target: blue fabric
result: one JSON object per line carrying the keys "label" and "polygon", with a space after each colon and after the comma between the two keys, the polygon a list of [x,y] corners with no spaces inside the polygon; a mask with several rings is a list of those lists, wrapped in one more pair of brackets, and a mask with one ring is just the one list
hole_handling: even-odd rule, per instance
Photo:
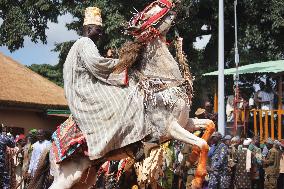
{"label": "blue fabric", "polygon": [[229,188],[230,186],[231,177],[228,166],[228,146],[223,143],[220,143],[216,146],[214,146],[214,151],[213,149],[210,155],[211,161],[211,171],[209,175],[209,181],[208,188],[211,189],[221,188],[222,189]]}
{"label": "blue fabric", "polygon": [[7,146],[11,148],[15,147],[15,145],[13,137],[9,137],[6,135],[1,134],[0,137],[0,188],[3,189],[10,189],[10,177],[8,171],[10,170],[7,170],[7,166],[5,166],[6,161],[5,156],[6,158],[6,150]]}
{"label": "blue fabric", "polygon": [[215,144],[211,146],[209,152],[208,153],[208,157],[211,158],[212,157],[215,150],[216,149],[216,145]]}

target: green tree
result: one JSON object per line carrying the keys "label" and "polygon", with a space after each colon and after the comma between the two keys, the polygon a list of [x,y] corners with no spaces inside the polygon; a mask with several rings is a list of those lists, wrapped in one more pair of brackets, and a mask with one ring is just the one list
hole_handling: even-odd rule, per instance
{"label": "green tree", "polygon": [[0,0],[0,20],[3,21],[0,27],[0,46],[7,46],[10,51],[14,51],[18,49],[23,47],[25,38],[26,37],[30,38],[30,40],[36,43],[40,41],[46,44],[46,33],[47,25],[48,21],[57,22],[57,18],[60,13],[58,5],[59,5],[59,0]]}
{"label": "green tree", "polygon": [[[0,5],[1,10],[0,15],[4,21],[0,29],[1,34],[0,41],[0,45],[7,45],[11,51],[23,46],[23,36],[30,36],[35,42],[39,39],[44,42],[47,40],[44,32],[46,28],[46,21],[56,21],[57,15],[68,13],[74,17],[74,21],[65,26],[70,30],[74,30],[81,36],[84,12],[85,8],[89,6],[96,6],[101,8],[104,26],[106,35],[98,45],[100,51],[103,55],[105,50],[110,47],[119,48],[122,43],[129,37],[124,34],[124,26],[132,16],[135,9],[142,10],[149,1],[143,0],[98,0],[94,1],[78,0],[63,0],[59,1],[53,0],[46,1],[18,0],[13,1],[1,0]],[[240,65],[256,62],[284,58],[284,0],[264,0],[260,1],[242,0],[238,0],[237,15],[238,13],[238,27],[240,59]],[[173,36],[176,29],[184,39],[184,48],[190,63],[191,69],[196,79],[195,83],[201,82],[201,74],[210,71],[217,69],[218,44],[218,1],[206,0],[182,0],[180,5],[177,9],[178,13],[175,25],[168,35]],[[225,57],[226,67],[230,67],[234,66],[234,12],[232,0],[225,0]],[[56,44],[55,51],[59,51],[59,63],[57,67],[61,73],[66,56],[74,41]],[[196,50],[193,45],[197,38],[204,35],[211,35],[210,41],[203,50]],[[195,85],[196,93],[199,97],[199,87],[202,85]]]}
{"label": "green tree", "polygon": [[[284,20],[283,16],[284,8],[284,1],[280,0],[264,0],[260,2],[256,2],[248,0],[239,0],[237,12],[238,16],[239,44],[241,64],[245,64],[260,61],[283,58],[284,46]],[[184,48],[190,60],[193,72],[199,75],[209,70],[216,69],[217,65],[218,45],[218,1],[204,0],[195,1],[189,0],[183,0],[181,6],[178,7],[178,15],[176,21],[175,29],[179,31],[180,35],[184,38]],[[135,7],[137,10],[141,10],[150,1],[142,0],[133,1],[127,0],[116,0],[112,1],[102,0],[98,0],[93,2],[87,1],[61,1],[60,6],[62,10],[71,13],[77,20],[66,25],[69,30],[75,30],[80,36],[82,28],[84,9],[89,6],[97,6],[102,8],[103,17],[106,36],[99,46],[101,52],[110,47],[118,47],[124,42],[127,37],[123,32],[123,27],[131,17]],[[233,1],[229,0],[225,0],[225,58],[227,67],[232,66],[234,58],[233,54],[234,42],[234,22]],[[205,49],[200,51],[193,48],[193,42],[195,42],[197,37],[201,37],[204,35],[211,35],[211,38]],[[65,58],[66,52],[65,48],[57,48],[62,44],[58,44],[56,49],[64,52],[60,54],[60,58]],[[173,36],[173,31],[168,35]]]}
{"label": "green tree", "polygon": [[62,87],[63,87],[63,82],[62,73],[56,64],[54,67],[53,65],[45,64],[33,64],[27,67],[37,73],[53,82]]}

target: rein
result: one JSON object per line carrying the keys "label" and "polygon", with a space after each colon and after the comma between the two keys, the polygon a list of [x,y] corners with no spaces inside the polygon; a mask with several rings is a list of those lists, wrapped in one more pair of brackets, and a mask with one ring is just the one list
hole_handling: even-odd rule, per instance
{"label": "rein", "polygon": [[139,80],[139,82],[138,82],[141,88],[146,88],[144,87],[143,86],[143,82],[146,82],[152,80],[154,83],[155,81],[157,82],[153,85],[148,87],[151,88],[153,93],[157,93],[170,88],[175,87],[185,86],[186,84],[186,80],[182,80],[172,79],[155,76],[148,75],[146,76],[142,73],[140,71],[136,70],[134,74],[138,76]]}

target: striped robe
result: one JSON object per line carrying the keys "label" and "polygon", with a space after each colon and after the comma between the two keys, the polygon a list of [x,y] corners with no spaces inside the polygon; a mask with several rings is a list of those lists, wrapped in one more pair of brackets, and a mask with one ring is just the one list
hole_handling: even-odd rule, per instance
{"label": "striped robe", "polygon": [[77,124],[82,131],[87,142],[89,156],[92,161],[102,157],[109,151],[120,148],[140,140],[150,133],[150,129],[144,126],[144,115],[143,96],[138,92],[134,82],[130,77],[129,86],[124,86],[124,78],[122,74],[117,75],[111,74],[114,66],[118,63],[118,59],[103,58],[99,53],[98,49],[91,39],[86,37],[82,37],[74,43],[66,59],[63,70],[64,84],[64,88],[69,107]]}

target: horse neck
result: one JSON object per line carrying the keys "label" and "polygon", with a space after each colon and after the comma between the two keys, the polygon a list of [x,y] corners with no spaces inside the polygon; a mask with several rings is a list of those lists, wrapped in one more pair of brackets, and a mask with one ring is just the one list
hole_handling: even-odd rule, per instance
{"label": "horse neck", "polygon": [[178,80],[182,79],[182,76],[179,69],[178,64],[169,51],[166,44],[162,42],[160,38],[157,38],[151,42],[147,45],[142,58],[141,71],[145,76],[154,77],[173,79],[178,79]]}

